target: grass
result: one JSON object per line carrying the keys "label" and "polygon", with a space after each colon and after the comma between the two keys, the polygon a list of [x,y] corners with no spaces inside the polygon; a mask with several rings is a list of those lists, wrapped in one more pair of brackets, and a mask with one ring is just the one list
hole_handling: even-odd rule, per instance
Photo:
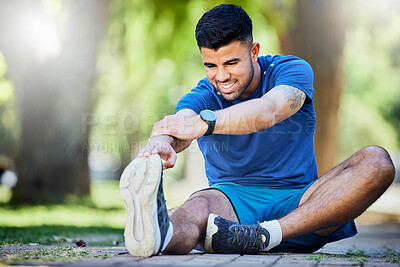
{"label": "grass", "polygon": [[91,196],[94,206],[82,205],[54,205],[22,206],[17,208],[13,208],[6,205],[0,206],[0,227],[10,226],[19,227],[24,227],[48,225],[57,225],[86,227],[95,226],[105,226],[117,228],[123,228],[125,217],[125,211],[122,200],[119,194],[118,181],[107,181],[105,182],[96,182],[92,183],[92,192]]}
{"label": "grass", "polygon": [[[87,246],[111,246],[123,243],[123,233],[125,218],[125,212],[124,205],[119,193],[118,181],[92,182],[91,195],[93,205],[67,205],[25,206],[15,208],[3,203],[0,207],[0,248],[11,245],[18,245],[18,249],[5,252],[0,250],[0,264],[32,263],[49,262],[66,262],[77,261],[83,258],[98,257],[105,258],[111,256],[106,254],[101,255],[76,247],[75,242],[79,240],[84,240]],[[50,247],[44,247],[40,245],[53,245]],[[0,192],[6,191],[3,187]],[[30,247],[32,243],[36,245]]]}
{"label": "grass", "polygon": [[389,258],[391,262],[396,264],[400,264],[400,252],[395,252],[397,251],[388,250],[390,251],[387,251],[385,256]]}
{"label": "grass", "polygon": [[[351,249],[347,250],[345,257],[348,261],[354,261],[358,262],[363,263],[367,261],[366,257],[369,257],[365,254],[364,250],[355,248],[353,249]],[[309,260],[313,260],[319,262],[329,259],[330,257],[329,255],[322,253],[313,253],[306,258]]]}
{"label": "grass", "polygon": [[365,251],[362,249],[355,248],[353,249],[348,249],[346,253],[346,255],[351,256],[365,256]]}
{"label": "grass", "polygon": [[363,263],[368,261],[366,257],[364,256],[350,256],[346,259],[350,261]]}
{"label": "grass", "polygon": [[17,243],[18,244],[24,244],[37,243],[41,245],[49,245],[69,243],[73,245],[76,241],[81,240],[85,241],[87,246],[111,246],[123,243],[123,229],[117,228],[97,226],[85,227],[68,226],[56,225],[46,225],[42,226],[20,227],[0,227],[0,240],[2,240],[1,245]]}
{"label": "grass", "polygon": [[95,206],[74,205],[23,206],[16,208],[12,208],[6,205],[0,206],[0,239],[4,244],[17,242],[21,244],[37,243],[45,245],[56,244],[60,244],[61,240],[73,241],[77,239],[83,239],[87,244],[92,246],[103,245],[111,245],[123,242],[123,231],[125,219],[125,211],[122,199],[119,194],[118,181],[104,181],[92,183],[92,200]]}
{"label": "grass", "polygon": [[42,245],[61,244],[65,241],[73,241],[81,239],[85,241],[88,246],[107,246],[123,243],[123,232],[126,214],[123,201],[119,192],[118,181],[96,181],[91,183],[91,193],[92,205],[76,204],[52,205],[22,206],[16,208],[5,204],[6,200],[10,198],[9,189],[5,187],[0,187],[0,207],[0,244],[15,243],[23,244],[38,243]]}
{"label": "grass", "polygon": [[355,248],[353,249],[348,249],[347,253],[346,251],[346,256],[348,256],[348,260],[363,263],[367,261],[366,257],[365,252],[363,249],[359,249]]}
{"label": "grass", "polygon": [[311,260],[319,262],[321,262],[321,261],[329,259],[329,256],[325,254],[321,253],[314,253],[310,255],[307,258],[307,260]]}
{"label": "grass", "polygon": [[82,227],[95,226],[105,226],[123,228],[125,217],[125,210],[121,209],[111,209],[94,207],[82,206],[56,205],[50,205],[48,206],[35,206],[31,207],[27,206],[15,208],[4,207],[0,207],[0,227],[10,226],[19,227],[39,226],[48,225],[62,225],[67,226],[69,225]]}
{"label": "grass", "polygon": [[94,256],[92,252],[80,249],[81,248],[64,247],[58,246],[60,247],[42,248],[38,248],[26,250],[21,250],[3,255],[0,254],[0,263],[9,264],[16,264],[36,262],[65,262],[78,261],[84,258],[90,257]]}

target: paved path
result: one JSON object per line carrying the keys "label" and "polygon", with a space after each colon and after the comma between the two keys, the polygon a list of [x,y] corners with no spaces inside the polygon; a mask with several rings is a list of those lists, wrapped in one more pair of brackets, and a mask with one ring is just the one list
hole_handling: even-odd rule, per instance
{"label": "paved path", "polygon": [[[312,254],[301,254],[285,253],[279,254],[271,253],[267,253],[259,255],[243,255],[233,254],[233,255],[193,253],[179,256],[174,255],[160,256],[155,256],[148,258],[136,258],[129,255],[124,247],[93,247],[78,249],[78,251],[89,252],[90,257],[84,257],[77,262],[72,263],[54,262],[37,262],[33,256],[32,261],[25,262],[24,264],[34,265],[38,264],[45,265],[98,266],[201,266],[252,266],[274,266],[278,267],[291,266],[400,266],[398,263],[393,263],[396,259],[399,263],[400,249],[400,224],[385,224],[377,226],[359,226],[359,233],[356,237],[329,244],[317,252]],[[38,245],[37,248],[26,246],[5,246],[0,249],[0,258],[22,250],[30,250],[47,248]]]}

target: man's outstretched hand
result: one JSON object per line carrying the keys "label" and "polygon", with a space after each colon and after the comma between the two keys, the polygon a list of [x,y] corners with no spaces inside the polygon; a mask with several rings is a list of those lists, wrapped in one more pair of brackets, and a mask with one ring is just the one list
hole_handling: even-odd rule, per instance
{"label": "man's outstretched hand", "polygon": [[175,150],[173,148],[172,149],[170,136],[153,136],[155,137],[150,137],[150,138],[147,145],[138,153],[137,157],[147,157],[151,155],[152,154],[159,154],[161,158],[165,161],[163,164],[163,169],[166,169],[174,167],[177,157]]}

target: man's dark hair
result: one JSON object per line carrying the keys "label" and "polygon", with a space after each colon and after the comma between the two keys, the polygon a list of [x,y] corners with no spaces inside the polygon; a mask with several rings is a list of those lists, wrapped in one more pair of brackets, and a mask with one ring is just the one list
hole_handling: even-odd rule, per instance
{"label": "man's dark hair", "polygon": [[252,34],[252,21],[248,15],[241,7],[230,4],[221,4],[204,13],[197,24],[195,33],[197,42],[199,48],[207,48],[216,50],[225,45],[237,40],[244,42],[247,42],[251,45],[253,41]]}

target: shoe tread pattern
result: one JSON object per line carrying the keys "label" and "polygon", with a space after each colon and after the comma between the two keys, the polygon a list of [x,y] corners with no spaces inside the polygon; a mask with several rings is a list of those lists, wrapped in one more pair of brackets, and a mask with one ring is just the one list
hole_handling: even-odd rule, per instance
{"label": "shoe tread pattern", "polygon": [[120,189],[121,197],[123,198],[127,213],[124,235],[125,239],[125,246],[132,256],[149,256],[153,255],[159,250],[160,244],[160,232],[158,226],[157,201],[157,195],[161,178],[161,160],[159,155],[152,155],[147,158],[137,158],[128,165],[121,176],[120,185]]}

